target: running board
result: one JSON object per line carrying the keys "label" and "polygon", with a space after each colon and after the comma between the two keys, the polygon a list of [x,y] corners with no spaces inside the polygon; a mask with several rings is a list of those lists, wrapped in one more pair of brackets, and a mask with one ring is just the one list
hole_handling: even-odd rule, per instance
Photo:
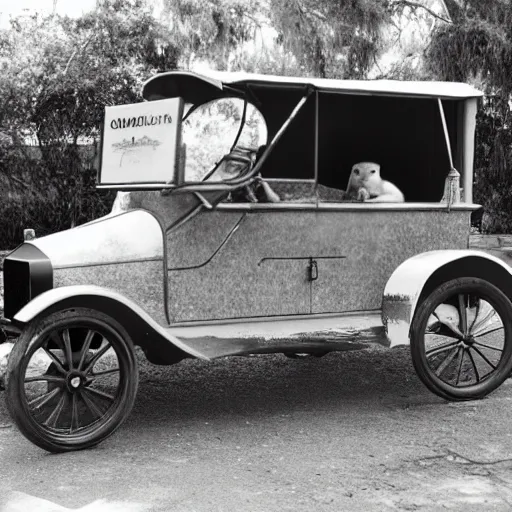
{"label": "running board", "polygon": [[382,323],[380,310],[356,314],[305,316],[275,318],[253,319],[249,321],[220,321],[208,323],[181,324],[165,329],[169,334],[180,339],[183,344],[211,359],[225,356],[283,352],[288,353],[324,353],[332,351],[341,351],[362,349],[377,345],[389,347]]}

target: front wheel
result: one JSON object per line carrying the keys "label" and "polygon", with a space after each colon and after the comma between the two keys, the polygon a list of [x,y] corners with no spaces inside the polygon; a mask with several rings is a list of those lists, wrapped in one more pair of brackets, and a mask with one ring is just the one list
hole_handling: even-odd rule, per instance
{"label": "front wheel", "polygon": [[40,447],[51,452],[60,452],[89,448],[101,442],[115,431],[129,414],[134,404],[138,383],[137,365],[132,343],[126,331],[118,322],[106,315],[92,309],[70,309],[34,319],[23,331],[10,354],[6,376],[7,406],[13,419],[22,433],[31,441]]}
{"label": "front wheel", "polygon": [[411,327],[411,351],[413,364],[418,375],[424,384],[433,392],[442,397],[452,401],[479,399],[496,389],[509,376],[512,369],[512,303],[503,292],[487,281],[477,278],[464,277],[452,280],[443,284],[436,289],[419,305]]}

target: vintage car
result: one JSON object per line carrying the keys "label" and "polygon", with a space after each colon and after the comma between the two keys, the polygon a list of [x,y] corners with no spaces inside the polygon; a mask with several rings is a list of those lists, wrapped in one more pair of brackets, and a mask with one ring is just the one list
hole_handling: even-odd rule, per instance
{"label": "vintage car", "polygon": [[[136,345],[152,364],[171,365],[188,358],[211,359],[229,356],[278,353],[301,358],[380,345],[390,347],[410,344],[412,359],[419,378],[434,393],[448,400],[478,400],[497,388],[512,372],[512,269],[499,258],[468,248],[471,214],[480,208],[472,200],[474,138],[476,114],[481,93],[467,84],[435,82],[348,81],[217,72],[209,76],[177,71],[156,75],[143,85],[143,103],[106,108],[98,187],[119,190],[112,213],[81,226],[20,244],[4,261],[5,327],[20,334],[10,356],[6,378],[7,408],[22,433],[36,445],[53,452],[91,448],[112,434],[131,411],[138,386]],[[348,200],[344,194],[354,163],[378,162],[383,178],[398,186],[406,200],[391,202]]]}

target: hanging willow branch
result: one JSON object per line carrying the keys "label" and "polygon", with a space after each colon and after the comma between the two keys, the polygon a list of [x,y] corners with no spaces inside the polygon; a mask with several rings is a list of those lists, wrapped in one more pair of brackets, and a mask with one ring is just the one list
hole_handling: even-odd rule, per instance
{"label": "hanging willow branch", "polygon": [[501,89],[505,93],[512,90],[512,77],[509,72],[512,61],[512,44],[503,31],[495,25],[481,19],[472,19],[462,24],[439,27],[434,34],[433,39],[426,53],[429,66],[442,80],[468,81],[473,77],[481,76],[485,78],[489,87]]}
{"label": "hanging willow branch", "polygon": [[408,0],[395,0],[392,5],[395,9],[402,7],[409,7],[414,10],[421,9],[427,12],[431,16],[435,18],[448,24],[452,23],[453,21],[438,14],[431,9],[425,5],[421,4],[421,3]]}

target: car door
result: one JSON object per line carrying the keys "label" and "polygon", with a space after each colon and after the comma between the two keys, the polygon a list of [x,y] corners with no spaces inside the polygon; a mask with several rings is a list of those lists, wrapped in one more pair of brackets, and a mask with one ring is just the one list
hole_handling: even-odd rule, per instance
{"label": "car door", "polygon": [[171,322],[202,320],[211,320],[309,314],[311,310],[310,279],[308,267],[311,249],[306,242],[314,213],[313,209],[299,212],[280,207],[272,208],[262,205],[258,208],[250,208],[258,205],[240,204],[219,206],[217,210],[204,211],[168,234],[167,241],[168,309]]}
{"label": "car door", "polygon": [[338,254],[340,258],[319,258],[316,263],[318,271],[317,278],[312,283],[311,298],[311,313],[334,313],[376,310],[380,309],[385,286],[393,271],[405,260],[417,254],[432,250],[467,246],[466,224],[467,220],[463,212],[451,212],[448,223],[446,213],[440,204],[420,209],[403,204],[395,205],[376,204],[351,206],[343,203],[325,203],[319,205],[316,221],[318,255]]}

